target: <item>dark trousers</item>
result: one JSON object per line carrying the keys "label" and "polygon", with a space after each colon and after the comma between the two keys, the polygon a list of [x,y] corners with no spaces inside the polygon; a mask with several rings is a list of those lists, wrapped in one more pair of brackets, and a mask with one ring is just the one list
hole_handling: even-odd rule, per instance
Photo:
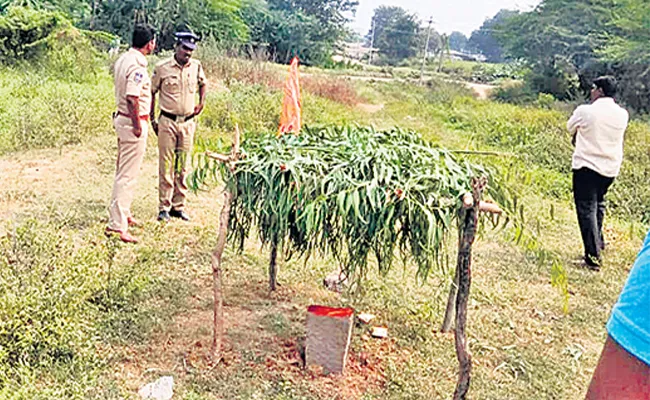
{"label": "dark trousers", "polygon": [[606,206],[605,196],[614,179],[603,176],[588,168],[582,168],[578,170],[573,170],[573,190],[579,225],[585,252],[585,261],[588,265],[597,266],[600,264],[600,255],[601,251],[604,247],[604,241],[602,233],[602,229]]}

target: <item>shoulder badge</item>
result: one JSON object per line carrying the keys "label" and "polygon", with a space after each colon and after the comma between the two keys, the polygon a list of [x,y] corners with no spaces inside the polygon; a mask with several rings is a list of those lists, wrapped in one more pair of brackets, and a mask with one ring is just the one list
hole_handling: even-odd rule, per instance
{"label": "shoulder badge", "polygon": [[142,81],[143,77],[143,74],[140,72],[136,72],[134,75],[134,80],[136,84],[138,84]]}

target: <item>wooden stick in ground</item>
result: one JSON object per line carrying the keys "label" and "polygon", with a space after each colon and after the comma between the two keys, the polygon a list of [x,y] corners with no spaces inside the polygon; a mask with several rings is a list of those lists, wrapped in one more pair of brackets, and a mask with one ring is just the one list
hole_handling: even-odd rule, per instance
{"label": "wooden stick in ground", "polygon": [[459,377],[454,396],[454,400],[465,400],[470,386],[472,365],[471,356],[468,347],[466,335],[467,308],[471,283],[471,252],[477,229],[481,195],[487,183],[487,178],[473,178],[472,183],[473,195],[471,199],[467,195],[464,199],[464,207],[461,212],[460,227],[460,236],[457,269],[458,273],[458,289],[456,305],[455,345],[459,364]]}
{"label": "wooden stick in ground", "polygon": [[[445,315],[441,329],[441,333],[446,333],[451,332],[453,320],[455,316],[456,302],[458,290],[459,278],[458,274],[459,272],[458,268],[456,268],[454,280],[450,286],[450,290]],[[480,211],[493,214],[502,214],[502,210],[497,204],[480,201],[479,206]],[[468,195],[463,199],[465,208],[473,207],[474,200],[472,195]]]}
{"label": "wooden stick in ground", "polygon": [[[223,286],[222,259],[226,244],[233,195],[226,186],[224,194],[224,203],[220,215],[220,221],[216,247],[212,254],[211,263],[213,274],[213,295],[214,299],[213,316],[213,339],[211,351],[213,360],[217,364],[221,359],[224,327],[223,306]],[[214,158],[222,162],[228,163],[231,170],[234,170],[236,161],[239,159],[239,154],[241,135],[237,125],[236,127],[233,145],[230,156],[226,160],[222,157]]]}
{"label": "wooden stick in ground", "polygon": [[276,291],[278,286],[277,279],[277,250],[278,248],[276,240],[271,243],[271,248],[269,268],[269,287],[270,291]]}
{"label": "wooden stick in ground", "polygon": [[218,363],[221,359],[221,353],[222,347],[224,326],[223,309],[222,272],[222,258],[226,243],[230,212],[232,200],[232,194],[226,189],[224,193],[224,204],[221,211],[218,237],[216,247],[212,254],[211,260],[213,276],[213,296],[214,300],[213,331],[212,356],[215,363]]}
{"label": "wooden stick in ground", "polygon": [[456,302],[458,287],[459,278],[458,275],[460,269],[456,268],[454,280],[451,284],[450,289],[445,315],[441,329],[441,333],[447,333],[451,331],[452,325],[455,315]]}

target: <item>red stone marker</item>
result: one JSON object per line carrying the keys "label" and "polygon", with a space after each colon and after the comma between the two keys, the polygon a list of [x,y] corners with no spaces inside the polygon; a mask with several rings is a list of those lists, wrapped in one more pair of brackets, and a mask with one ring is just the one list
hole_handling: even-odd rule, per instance
{"label": "red stone marker", "polygon": [[353,323],[353,318],[354,310],[347,308],[335,308],[320,306],[308,306],[307,325],[306,364],[307,367],[314,365],[321,366],[326,372],[340,374],[344,372]]}

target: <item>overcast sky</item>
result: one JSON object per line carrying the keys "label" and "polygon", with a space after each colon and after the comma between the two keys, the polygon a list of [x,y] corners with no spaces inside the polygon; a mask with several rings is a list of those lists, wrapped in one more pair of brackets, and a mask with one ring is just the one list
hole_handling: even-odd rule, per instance
{"label": "overcast sky", "polygon": [[491,18],[501,9],[510,9],[529,10],[541,2],[538,0],[359,0],[356,17],[350,26],[355,30],[365,35],[369,30],[374,9],[382,5],[399,6],[411,12],[416,13],[421,21],[426,21],[429,17],[433,17],[435,30],[442,33],[450,33],[454,31],[460,31],[469,36],[472,31],[480,27],[486,18]]}

